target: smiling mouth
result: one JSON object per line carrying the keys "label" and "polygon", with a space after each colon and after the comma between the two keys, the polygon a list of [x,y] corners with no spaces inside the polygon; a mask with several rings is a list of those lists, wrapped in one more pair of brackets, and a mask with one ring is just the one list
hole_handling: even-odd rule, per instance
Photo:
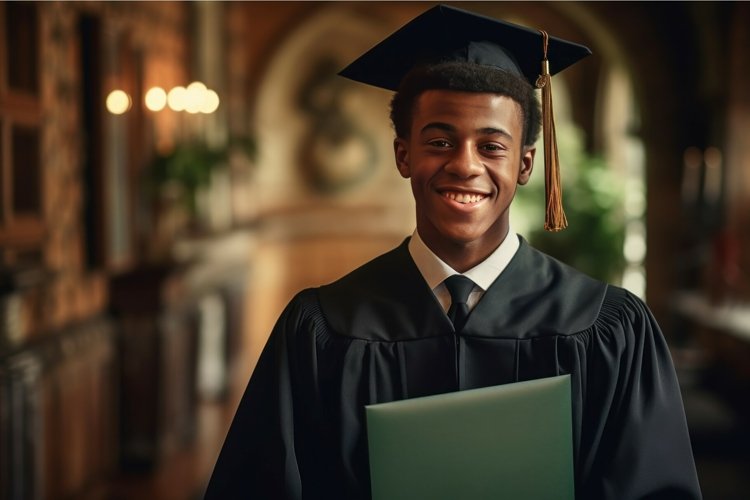
{"label": "smiling mouth", "polygon": [[442,197],[443,196],[449,199],[458,203],[465,204],[476,203],[485,199],[488,195],[484,194],[472,193],[466,193],[447,191],[442,193]]}

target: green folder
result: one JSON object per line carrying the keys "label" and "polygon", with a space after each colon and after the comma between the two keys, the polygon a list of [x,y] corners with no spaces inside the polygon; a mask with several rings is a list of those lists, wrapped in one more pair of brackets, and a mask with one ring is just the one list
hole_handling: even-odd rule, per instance
{"label": "green folder", "polygon": [[366,411],[372,491],[373,500],[421,500],[538,499],[565,500],[574,498],[570,375],[554,377],[367,406]]}

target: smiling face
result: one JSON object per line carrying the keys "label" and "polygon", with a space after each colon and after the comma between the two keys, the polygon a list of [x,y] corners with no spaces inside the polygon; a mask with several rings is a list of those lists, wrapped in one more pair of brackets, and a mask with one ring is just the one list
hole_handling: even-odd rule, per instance
{"label": "smiling face", "polygon": [[523,147],[523,118],[520,105],[509,97],[496,94],[438,90],[428,90],[419,96],[414,106],[409,137],[395,139],[394,144],[397,166],[402,176],[410,179],[416,205],[417,227],[420,236],[432,251],[455,269],[462,272],[472,267],[492,253],[507,235],[509,224],[509,208],[514,196],[516,187],[527,183],[533,167],[534,147]]}

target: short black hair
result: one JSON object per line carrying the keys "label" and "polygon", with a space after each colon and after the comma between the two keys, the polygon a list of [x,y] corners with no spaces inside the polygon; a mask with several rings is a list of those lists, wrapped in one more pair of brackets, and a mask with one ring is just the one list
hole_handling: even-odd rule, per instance
{"label": "short black hair", "polygon": [[482,93],[492,93],[506,96],[519,103],[523,114],[524,129],[523,142],[525,146],[533,145],[538,138],[541,126],[541,113],[539,103],[533,87],[522,78],[505,71],[469,62],[444,62],[416,67],[405,76],[391,102],[391,111],[390,115],[397,137],[407,138],[409,134],[415,102],[422,93],[428,90],[449,90]]}

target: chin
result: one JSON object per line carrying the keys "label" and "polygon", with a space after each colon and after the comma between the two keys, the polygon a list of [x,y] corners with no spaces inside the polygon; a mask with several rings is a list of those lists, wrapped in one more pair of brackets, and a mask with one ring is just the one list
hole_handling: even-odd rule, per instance
{"label": "chin", "polygon": [[475,224],[457,225],[452,225],[449,227],[443,227],[440,233],[443,238],[454,243],[464,245],[480,241],[489,242],[495,239],[497,244],[501,243],[506,234],[507,228],[503,229],[501,226],[491,225],[489,227]]}
{"label": "chin", "polygon": [[447,241],[449,241],[457,245],[467,245],[482,238],[484,234],[475,230],[447,230],[441,232],[442,237]]}

